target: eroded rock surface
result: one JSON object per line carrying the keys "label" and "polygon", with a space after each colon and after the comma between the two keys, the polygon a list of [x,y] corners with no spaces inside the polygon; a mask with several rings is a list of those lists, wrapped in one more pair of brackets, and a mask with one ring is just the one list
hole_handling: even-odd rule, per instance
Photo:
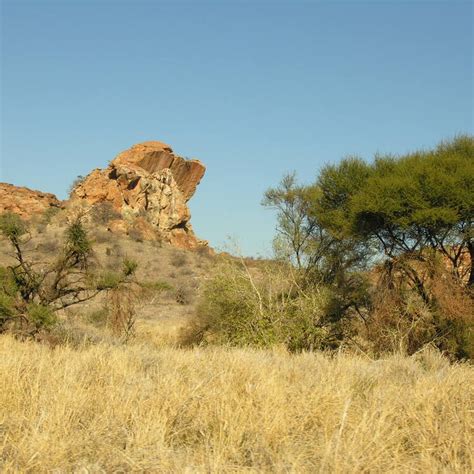
{"label": "eroded rock surface", "polygon": [[28,219],[36,215],[41,214],[50,208],[58,208],[62,207],[62,202],[53,194],[41,192],[24,187],[19,187],[6,183],[0,183],[0,213],[7,212],[12,212],[17,214],[24,218]]}
{"label": "eroded rock surface", "polygon": [[[174,154],[170,146],[160,142],[145,142],[134,146],[118,155],[106,169],[95,169],[73,191],[71,201],[79,201],[90,207],[106,202],[112,204],[113,208],[120,213],[129,226],[137,224],[148,238],[154,233],[174,245],[186,248],[194,248],[204,243],[196,238],[189,221],[191,217],[187,202],[193,195],[205,171],[205,166],[198,160],[188,160]],[[116,223],[110,229],[122,227]]]}

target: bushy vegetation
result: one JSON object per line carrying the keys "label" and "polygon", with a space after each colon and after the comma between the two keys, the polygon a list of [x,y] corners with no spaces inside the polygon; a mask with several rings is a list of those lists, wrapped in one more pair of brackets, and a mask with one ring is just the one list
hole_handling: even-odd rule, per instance
{"label": "bushy vegetation", "polygon": [[0,232],[9,242],[15,263],[7,268],[0,268],[0,333],[9,330],[25,335],[34,336],[39,332],[54,326],[58,312],[75,305],[92,300],[103,291],[120,291],[127,286],[136,270],[136,263],[129,259],[124,259],[121,271],[116,272],[104,270],[98,267],[94,257],[92,245],[80,216],[72,219],[65,231],[63,244],[52,263],[44,263],[29,257],[26,249],[31,237],[27,224],[16,215],[11,213],[0,214]]}
{"label": "bushy vegetation", "polygon": [[194,331],[196,340],[213,340],[232,344],[261,346],[282,343],[292,350],[324,349],[351,346],[370,353],[399,350],[411,354],[430,343],[454,358],[474,358],[474,311],[473,296],[474,272],[474,138],[463,135],[434,149],[401,156],[377,156],[371,164],[357,158],[346,158],[338,164],[324,167],[313,184],[299,185],[294,174],[285,176],[278,187],[269,189],[265,194],[263,205],[277,210],[278,223],[275,247],[278,263],[260,267],[260,271],[253,276],[243,261],[232,263],[207,284]]}
{"label": "bushy vegetation", "polygon": [[120,213],[114,207],[112,203],[108,202],[96,203],[92,208],[91,213],[92,222],[96,224],[104,226],[108,224],[111,220],[118,219],[122,217]]}
{"label": "bushy vegetation", "polygon": [[249,268],[244,259],[223,259],[219,265],[215,275],[205,286],[196,318],[191,326],[184,331],[182,343],[218,343],[239,346],[269,347],[275,344],[283,344],[292,350],[313,349],[332,346],[337,335],[334,327],[330,324],[325,316],[331,297],[326,289],[304,289],[299,286],[291,267],[285,263],[275,262],[268,262],[261,265],[256,269]]}

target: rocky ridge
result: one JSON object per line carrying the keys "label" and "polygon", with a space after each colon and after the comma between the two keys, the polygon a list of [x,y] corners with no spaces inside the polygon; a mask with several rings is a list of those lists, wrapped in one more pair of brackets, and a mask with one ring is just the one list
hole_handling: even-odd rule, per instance
{"label": "rocky ridge", "polygon": [[[194,194],[199,183],[204,175],[206,168],[199,160],[189,160],[176,155],[168,144],[156,141],[150,141],[135,145],[120,154],[104,169],[95,169],[78,183],[73,189],[69,200],[63,203],[69,209],[81,208],[86,215],[92,215],[95,207],[107,206],[113,211],[114,217],[108,224],[108,230],[115,233],[140,232],[142,238],[149,240],[159,239],[181,248],[195,248],[208,244],[196,238],[190,223],[191,214],[187,203]],[[34,213],[39,213],[52,206],[61,207],[61,202],[53,195],[8,185],[0,188],[0,212],[4,210],[16,212],[23,217],[29,217]]]}
{"label": "rocky ridge", "polygon": [[49,209],[57,209],[62,207],[63,203],[53,194],[34,190],[24,187],[19,187],[6,183],[0,183],[0,213],[7,212],[12,212],[17,214],[24,218],[29,218],[43,213]]}

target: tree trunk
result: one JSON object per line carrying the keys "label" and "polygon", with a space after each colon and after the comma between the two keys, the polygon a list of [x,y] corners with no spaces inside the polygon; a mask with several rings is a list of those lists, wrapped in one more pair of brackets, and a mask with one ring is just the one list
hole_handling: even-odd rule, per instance
{"label": "tree trunk", "polygon": [[469,288],[474,286],[474,241],[469,241],[467,245],[470,257],[470,268],[468,284]]}

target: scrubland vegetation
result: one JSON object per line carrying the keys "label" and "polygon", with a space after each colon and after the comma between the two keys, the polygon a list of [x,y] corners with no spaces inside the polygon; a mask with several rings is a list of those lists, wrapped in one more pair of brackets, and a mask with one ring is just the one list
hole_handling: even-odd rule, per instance
{"label": "scrubland vegetation", "polygon": [[229,262],[206,287],[204,300],[197,314],[194,332],[196,339],[225,341],[235,345],[268,346],[278,341],[293,351],[349,347],[376,356],[389,352],[414,353],[430,343],[452,359],[472,359],[474,355],[474,305],[473,300],[474,264],[474,138],[459,137],[430,151],[417,152],[403,157],[379,156],[370,164],[358,158],[346,158],[336,165],[325,166],[313,184],[299,185],[294,175],[285,176],[279,186],[266,191],[263,205],[276,209],[278,218],[277,236],[275,240],[276,259],[261,266],[260,272],[252,274],[243,262]]}
{"label": "scrubland vegetation", "polygon": [[472,472],[474,435],[474,296],[474,138],[463,136],[432,149],[400,157],[378,156],[371,164],[354,157],[323,168],[313,184],[300,184],[292,173],[266,192],[262,204],[277,211],[278,226],[273,260],[261,260],[171,249],[161,242],[147,242],[138,230],[120,239],[106,230],[107,222],[120,216],[107,204],[93,209],[88,216],[66,210],[50,212],[29,223],[10,213],[0,216],[2,255],[0,259],[0,409],[1,469],[6,472],[137,471],[164,472]]}

